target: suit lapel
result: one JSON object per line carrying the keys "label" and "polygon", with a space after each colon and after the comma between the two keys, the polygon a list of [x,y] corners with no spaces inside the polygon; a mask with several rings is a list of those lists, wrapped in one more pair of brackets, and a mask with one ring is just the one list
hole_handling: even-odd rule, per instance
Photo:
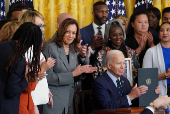
{"label": "suit lapel", "polygon": [[115,92],[117,96],[120,97],[121,97],[119,93],[118,92],[117,88],[112,80],[108,75],[106,72],[105,75],[106,81],[107,79],[110,86],[114,92],[114,94]]}
{"label": "suit lapel", "polygon": [[93,37],[94,31],[92,23],[88,26],[87,30],[90,36],[92,36],[93,39]]}
{"label": "suit lapel", "polygon": [[62,48],[58,48],[58,52],[60,53],[59,57],[63,62],[68,71],[71,71],[70,67],[69,67],[67,58],[65,52],[64,47],[60,47]]}

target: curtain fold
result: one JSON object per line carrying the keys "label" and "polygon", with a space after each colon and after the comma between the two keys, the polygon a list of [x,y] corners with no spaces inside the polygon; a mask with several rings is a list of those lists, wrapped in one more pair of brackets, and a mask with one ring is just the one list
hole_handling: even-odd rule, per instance
{"label": "curtain fold", "polygon": [[[57,18],[59,14],[64,13],[70,13],[78,22],[80,28],[81,28],[88,25],[93,21],[93,17],[92,12],[93,4],[98,1],[105,1],[103,0],[33,0],[33,4],[35,9],[36,10],[43,14],[45,18],[46,29],[45,30],[45,36],[46,40],[50,39],[53,35],[57,29]],[[126,11],[127,16],[129,19],[132,14],[134,9],[134,5],[136,0],[124,0]],[[153,6],[159,8],[161,12],[164,8],[169,6],[170,8],[170,0],[153,0]]]}

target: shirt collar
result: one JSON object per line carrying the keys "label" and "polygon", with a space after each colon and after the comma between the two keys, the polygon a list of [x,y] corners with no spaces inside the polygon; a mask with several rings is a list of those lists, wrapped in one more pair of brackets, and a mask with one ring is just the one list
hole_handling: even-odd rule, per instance
{"label": "shirt collar", "polygon": [[119,79],[120,82],[120,78],[121,77],[117,78],[110,73],[108,69],[106,73],[108,74],[108,75],[112,80],[116,86],[117,88],[117,84],[116,80]]}
{"label": "shirt collar", "polygon": [[[97,30],[97,27],[100,27],[98,25],[93,22],[92,24],[94,29],[95,27]],[[103,29],[105,28],[105,24],[104,23],[101,27],[100,25],[101,29]]]}

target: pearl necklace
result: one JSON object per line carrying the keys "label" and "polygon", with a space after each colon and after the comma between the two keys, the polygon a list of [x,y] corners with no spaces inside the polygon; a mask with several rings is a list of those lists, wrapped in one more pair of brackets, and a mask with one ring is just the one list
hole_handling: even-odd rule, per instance
{"label": "pearl necklace", "polygon": [[69,55],[69,44],[67,49],[66,47],[65,50],[66,55]]}

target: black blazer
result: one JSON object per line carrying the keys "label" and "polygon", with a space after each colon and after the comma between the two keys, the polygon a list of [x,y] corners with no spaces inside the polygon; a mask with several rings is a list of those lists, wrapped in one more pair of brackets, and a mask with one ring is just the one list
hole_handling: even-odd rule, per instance
{"label": "black blazer", "polygon": [[15,41],[12,41],[8,42],[0,42],[0,54],[1,52],[0,59],[0,114],[17,114],[19,113],[19,109],[20,95],[28,85],[28,83],[25,78],[25,73],[26,61],[24,57],[19,57],[15,64],[14,65],[9,72],[6,72],[7,60],[9,55],[11,54],[15,47]]}

